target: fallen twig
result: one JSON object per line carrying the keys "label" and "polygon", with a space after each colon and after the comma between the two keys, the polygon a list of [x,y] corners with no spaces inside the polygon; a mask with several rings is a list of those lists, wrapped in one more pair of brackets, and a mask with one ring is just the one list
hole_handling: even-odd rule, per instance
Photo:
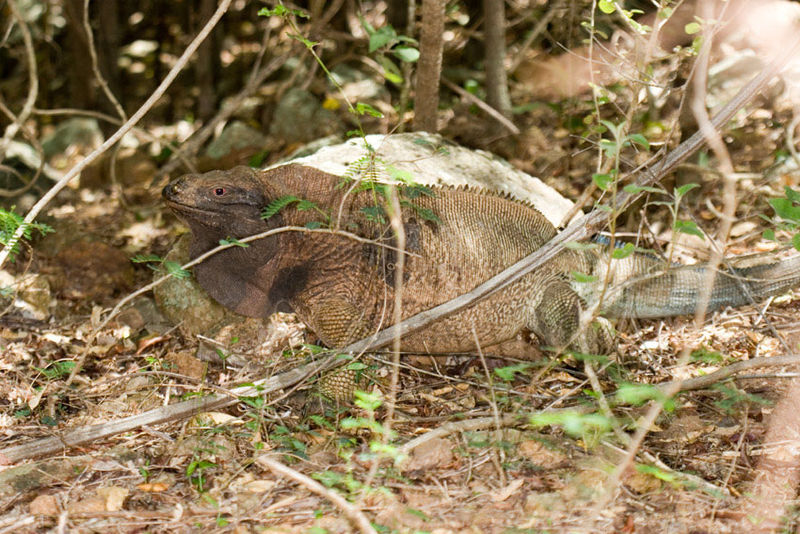
{"label": "fallen twig", "polygon": [[336,492],[328,489],[318,482],[303,474],[265,455],[256,458],[256,462],[276,473],[291,479],[305,487],[312,492],[317,494],[330,501],[343,512],[348,519],[363,533],[378,534],[362,511],[350,503]]}

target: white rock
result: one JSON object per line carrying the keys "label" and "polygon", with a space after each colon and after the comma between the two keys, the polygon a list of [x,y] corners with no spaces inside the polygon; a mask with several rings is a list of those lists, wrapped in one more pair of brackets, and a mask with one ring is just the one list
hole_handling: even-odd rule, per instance
{"label": "white rock", "polygon": [[[444,140],[441,136],[422,132],[389,135],[368,135],[365,141],[375,149],[378,174],[377,179],[384,181],[393,181],[386,168],[392,167],[411,174],[415,183],[426,185],[465,185],[508,194],[514,198],[529,202],[545,215],[556,227],[574,204],[535,177],[513,167],[507,162],[485,151],[468,149]],[[362,138],[354,138],[341,144],[325,147],[311,155],[280,163],[269,168],[292,163],[307,165],[338,176],[353,172],[368,154]]]}

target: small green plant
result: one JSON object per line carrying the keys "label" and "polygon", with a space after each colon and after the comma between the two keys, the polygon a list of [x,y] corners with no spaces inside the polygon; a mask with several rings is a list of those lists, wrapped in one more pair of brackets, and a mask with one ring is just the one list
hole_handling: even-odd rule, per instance
{"label": "small green plant", "polygon": [[710,364],[719,364],[723,362],[724,358],[722,354],[716,351],[712,351],[704,346],[693,351],[690,356],[691,360],[695,362]]}
{"label": "small green plant", "polygon": [[308,211],[313,210],[321,214],[327,226],[330,222],[330,215],[319,207],[317,204],[311,201],[302,199],[292,195],[287,195],[274,200],[263,209],[261,215],[262,219],[266,220],[274,216],[282,210],[294,204],[298,211]]}
{"label": "small green plant", "polygon": [[792,234],[791,243],[796,250],[800,250],[800,193],[785,185],[784,190],[784,197],[769,199],[769,203],[775,213],[775,217],[771,218],[761,215],[764,219],[773,225],[775,229],[768,229],[763,232],[763,238],[767,240],[778,241],[774,230],[785,231]]}
{"label": "small green plant", "polygon": [[415,63],[419,57],[418,42],[414,39],[403,35],[399,35],[390,24],[376,29],[360,16],[361,24],[369,36],[369,53],[374,53],[377,61],[382,66],[384,76],[389,82],[399,85],[404,81],[401,70],[393,59],[407,63]]}
{"label": "small green plant", "polygon": [[674,410],[676,406],[675,400],[667,397],[655,386],[647,384],[642,384],[626,383],[619,386],[615,396],[618,403],[623,404],[640,405],[653,400],[657,401],[662,403],[665,411],[670,412]]}
{"label": "small green plant", "polygon": [[142,263],[147,265],[147,267],[159,272],[163,272],[175,278],[182,279],[188,278],[190,275],[189,271],[182,269],[180,263],[173,261],[168,261],[157,255],[151,254],[143,255],[139,254],[130,259],[134,263]]}
{"label": "small green plant", "polygon": [[513,365],[496,368],[495,367],[494,372],[502,381],[510,382],[514,380],[517,374],[525,374],[529,368],[530,368],[534,365],[530,363],[518,363]]}
{"label": "small green plant", "polygon": [[583,439],[586,443],[596,443],[613,428],[612,421],[603,415],[598,413],[593,413],[583,414],[576,411],[566,411],[557,413],[539,413],[531,415],[530,420],[531,424],[536,427],[555,426],[561,427],[571,436]]}
{"label": "small green plant", "polygon": [[[13,205],[10,210],[0,209],[0,244],[10,250],[9,257],[13,262],[19,251],[20,239],[31,240],[34,230],[43,235],[55,231],[49,225],[41,223],[28,223],[24,222],[24,218],[14,212]],[[14,237],[19,228],[22,228],[21,238]]]}
{"label": "small green plant", "polygon": [[77,364],[71,360],[60,360],[52,363],[44,368],[34,367],[34,369],[43,374],[47,378],[51,380],[57,379],[69,375]]}
{"label": "small green plant", "polygon": [[276,425],[273,430],[269,435],[270,440],[280,445],[284,452],[286,452],[304,459],[308,459],[307,452],[307,444],[296,438],[291,429],[284,425]]}
{"label": "small green plant", "polygon": [[724,383],[722,384],[715,384],[711,389],[721,394],[721,398],[713,403],[715,406],[727,414],[734,414],[738,408],[744,405],[754,404],[765,406],[769,406],[773,404],[771,401],[757,395],[750,394]]}

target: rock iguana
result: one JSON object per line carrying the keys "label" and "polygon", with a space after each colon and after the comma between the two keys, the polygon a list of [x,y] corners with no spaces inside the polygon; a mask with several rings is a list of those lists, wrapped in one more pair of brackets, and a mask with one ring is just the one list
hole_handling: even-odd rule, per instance
{"label": "rock iguana", "polygon": [[[214,299],[242,315],[264,317],[278,310],[293,310],[328,347],[341,347],[389,325],[394,299],[395,241],[375,190],[344,183],[342,178],[311,167],[289,164],[261,172],[245,167],[177,178],[162,190],[167,204],[191,229],[193,238],[190,253],[193,258],[217,245],[221,239],[240,238],[282,226],[327,225],[374,240],[369,244],[331,233],[286,232],[223,251],[195,267],[196,278]],[[579,333],[582,312],[595,306],[602,317],[662,317],[694,313],[706,275],[705,266],[665,267],[664,262],[652,255],[635,253],[623,259],[608,260],[608,249],[564,250],[553,260],[511,285],[465,309],[402,339],[403,351],[439,353],[475,350],[475,339],[486,351],[528,329],[546,346],[596,352],[608,351],[610,343],[609,329],[597,321]],[[498,194],[466,188],[400,186],[399,191],[407,253],[402,288],[402,315],[404,319],[465,293],[555,237],[557,229],[531,205]],[[800,283],[800,255],[789,259],[717,273],[708,309],[747,304],[784,291]],[[261,216],[266,207],[277,202],[286,205],[266,220]]]}

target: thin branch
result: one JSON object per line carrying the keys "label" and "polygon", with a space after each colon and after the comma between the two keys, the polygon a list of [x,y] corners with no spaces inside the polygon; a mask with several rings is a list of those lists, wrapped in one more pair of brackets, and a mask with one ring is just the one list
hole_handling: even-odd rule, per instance
{"label": "thin branch", "polygon": [[[121,127],[98,148],[77,164],[63,177],[33,206],[25,217],[24,222],[15,232],[9,243],[13,243],[20,239],[27,225],[31,223],[51,200],[73,179],[85,168],[116,143],[141,120],[164,94],[180,72],[184,68],[199,46],[219,21],[230,5],[233,0],[221,0],[220,4],[214,14],[178,59],[163,81],[147,100],[125,124]],[[5,246],[0,253],[0,268],[4,264],[12,250],[9,246]],[[9,4],[16,13],[16,7],[13,0],[9,0]]]}
{"label": "thin branch", "polygon": [[441,77],[441,83],[471,103],[474,104],[497,121],[513,134],[516,135],[520,133],[519,129],[516,125],[497,110],[476,96],[462,88],[445,77]]}
{"label": "thin branch", "polygon": [[344,514],[358,529],[361,533],[378,534],[362,511],[354,506],[336,492],[325,488],[322,484],[274,459],[264,455],[256,458],[256,463],[266,467],[275,473],[284,476],[293,480],[306,488],[310,491],[330,501],[344,513]]}
{"label": "thin branch", "polygon": [[[15,121],[6,128],[3,137],[0,141],[0,161],[4,160],[6,148],[10,140],[14,138],[19,130],[28,118],[35,104],[38,94],[38,74],[34,48],[30,31],[16,3],[16,0],[8,0],[7,4],[15,21],[19,26],[25,48],[26,56],[28,67],[29,91],[23,108],[17,116]],[[0,256],[0,267],[2,267],[5,258],[10,252],[6,246],[3,251],[6,256]],[[9,243],[16,242],[20,236],[16,236],[9,241]]]}
{"label": "thin branch", "polygon": [[96,51],[95,47],[94,38],[89,19],[89,4],[90,0],[84,0],[83,17],[83,24],[84,30],[87,36],[88,48],[90,55],[92,65],[92,69],[96,79],[104,93],[117,112],[122,121],[127,120],[127,116],[124,110],[118,100],[112,92],[100,70]]}
{"label": "thin branch", "polygon": [[683,380],[678,380],[657,385],[659,390],[665,393],[673,389],[679,385],[679,390],[682,392],[706,388],[711,385],[722,381],[741,372],[757,368],[787,366],[800,365],[800,355],[794,354],[770,357],[759,357],[749,360],[739,361],[728,365],[714,372],[705,375]]}

